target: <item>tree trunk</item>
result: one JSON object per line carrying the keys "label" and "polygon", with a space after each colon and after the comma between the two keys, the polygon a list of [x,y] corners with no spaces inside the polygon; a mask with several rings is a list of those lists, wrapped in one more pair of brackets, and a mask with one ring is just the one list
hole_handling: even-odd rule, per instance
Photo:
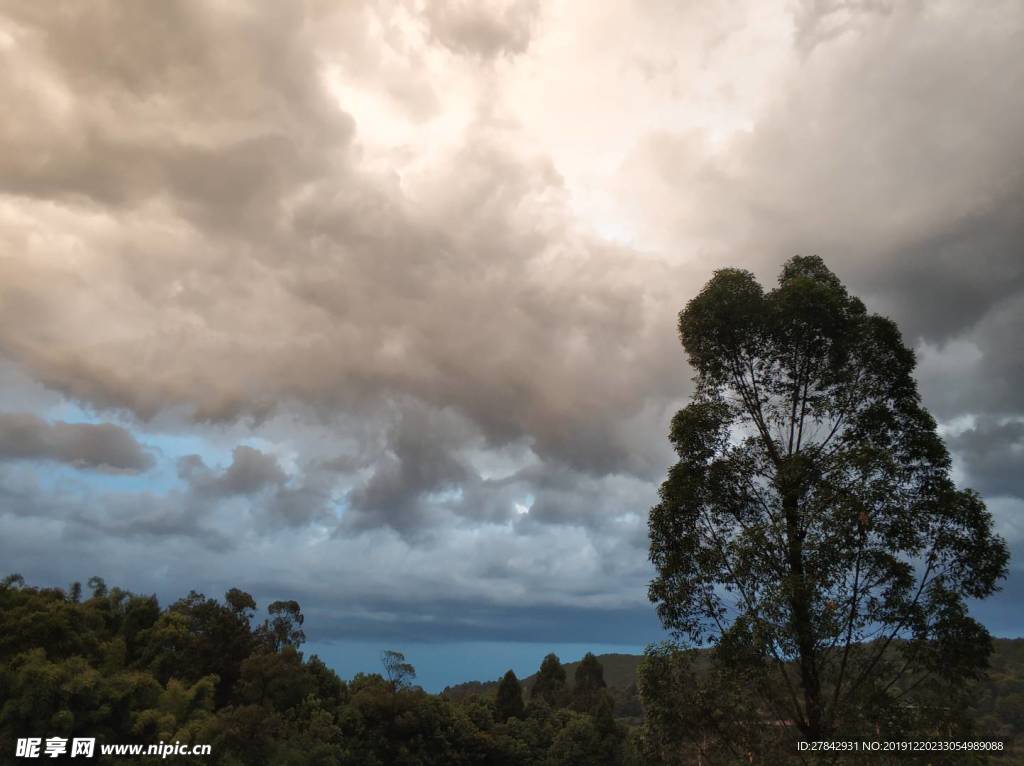
{"label": "tree trunk", "polygon": [[790,583],[791,626],[797,644],[801,687],[803,692],[805,721],[801,728],[803,735],[810,741],[823,739],[826,732],[820,684],[818,673],[815,634],[812,618],[812,593],[806,580],[803,563],[803,542],[799,519],[799,503],[794,493],[788,492],[784,495],[783,506],[787,528],[787,555]]}

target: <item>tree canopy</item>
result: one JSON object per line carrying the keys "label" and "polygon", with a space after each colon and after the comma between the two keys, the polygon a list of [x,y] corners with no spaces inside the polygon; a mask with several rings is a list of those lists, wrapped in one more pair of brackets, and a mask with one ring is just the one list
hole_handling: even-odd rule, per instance
{"label": "tree canopy", "polygon": [[[992,646],[988,632],[968,614],[966,600],[990,596],[1007,570],[1007,544],[992,531],[992,518],[977,494],[953,485],[950,459],[932,417],[923,406],[913,376],[915,358],[891,320],[868,312],[818,257],[797,257],[785,263],[776,287],[766,292],[749,271],[720,269],[679,315],[680,338],[696,377],[692,401],[672,419],[670,438],[678,456],[649,515],[650,555],[657,573],[648,591],[662,621],[685,646],[712,646],[719,686],[757,697],[756,708],[737,706],[734,717],[795,729],[806,739],[822,739],[844,731],[912,731],[916,720],[932,716],[985,667]],[[930,689],[934,706],[921,702]]]}
{"label": "tree canopy", "polygon": [[101,744],[152,745],[161,741],[212,746],[210,758],[141,756],[130,759],[137,764],[207,763],[213,766],[577,766],[628,764],[625,729],[604,712],[593,715],[568,708],[563,698],[554,706],[542,701],[524,705],[520,683],[511,670],[503,679],[496,694],[490,691],[458,701],[428,693],[413,684],[415,669],[400,651],[382,652],[382,674],[359,674],[345,682],[317,657],[303,657],[302,610],[296,601],[272,602],[263,621],[257,620],[258,606],[253,596],[234,587],[220,600],[194,592],[162,609],[155,596],[134,594],[93,577],[88,583],[92,596],[83,597],[81,585],[66,589],[30,587],[16,574],[0,580],[0,749],[0,762],[14,758],[17,738],[96,738],[96,764],[124,763],[125,757],[102,755]]}
{"label": "tree canopy", "polygon": [[525,707],[522,694],[522,688],[516,675],[510,668],[502,678],[497,689],[495,706],[496,720],[505,721],[510,718],[523,718],[525,714]]}
{"label": "tree canopy", "polygon": [[404,653],[392,650],[386,650],[381,653],[381,660],[384,670],[384,676],[394,689],[409,687],[417,675],[414,666],[407,662]]}
{"label": "tree canopy", "polygon": [[541,699],[554,708],[565,700],[567,676],[565,670],[556,654],[550,652],[543,660],[533,685],[530,691],[531,700]]}

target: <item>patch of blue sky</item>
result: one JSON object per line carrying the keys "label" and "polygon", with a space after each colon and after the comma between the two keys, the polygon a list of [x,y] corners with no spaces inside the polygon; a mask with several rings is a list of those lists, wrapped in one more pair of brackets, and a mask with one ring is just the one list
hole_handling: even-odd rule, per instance
{"label": "patch of blue sky", "polygon": [[[126,428],[154,458],[154,466],[141,473],[127,473],[79,469],[48,461],[32,461],[40,484],[47,489],[86,494],[97,491],[141,492],[146,491],[163,493],[181,485],[177,472],[177,460],[191,454],[199,455],[207,466],[226,467],[232,460],[232,447],[196,434],[160,432],[139,427],[138,423],[110,412],[101,413],[63,398],[37,414],[52,422],[83,423],[98,424],[109,423]],[[251,438],[250,442],[263,442]]]}
{"label": "patch of blue sky", "polygon": [[329,504],[329,507],[337,521],[340,521],[345,514],[351,509],[351,498],[350,491],[343,491],[332,494]]}
{"label": "patch of blue sky", "polygon": [[534,505],[535,499],[532,494],[528,494],[521,500],[514,503],[514,507],[518,515],[524,515],[528,514]]}
{"label": "patch of blue sky", "polygon": [[140,433],[133,430],[133,435],[149,449],[157,453],[158,458],[168,462],[172,467],[176,465],[178,459],[187,455],[199,455],[208,467],[227,466],[232,461],[232,449],[213,442],[195,434],[171,433]]}
{"label": "patch of blue sky", "polygon": [[[192,433],[157,431],[139,426],[137,422],[112,412],[99,413],[70,400],[62,399],[39,414],[52,421],[61,421],[69,423],[110,423],[125,428],[143,445],[156,453],[153,457],[162,457],[174,462],[180,457],[191,454],[198,454],[208,466],[226,466],[231,462],[233,446],[225,445],[218,439],[213,439]],[[260,438],[251,438],[244,441],[251,446],[267,451],[274,445]]]}
{"label": "patch of blue sky", "polygon": [[62,421],[70,423],[115,423],[119,425],[125,425],[116,416],[104,413],[102,416],[90,408],[86,408],[71,400],[62,397],[59,401],[48,407],[40,415],[52,421]]}

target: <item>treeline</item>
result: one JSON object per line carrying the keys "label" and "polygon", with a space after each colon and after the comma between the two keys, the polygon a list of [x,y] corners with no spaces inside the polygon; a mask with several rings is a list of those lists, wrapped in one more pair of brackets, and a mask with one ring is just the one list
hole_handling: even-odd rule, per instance
{"label": "treeline", "polygon": [[[511,670],[498,682],[461,684],[435,696],[414,685],[415,670],[398,652],[383,652],[380,672],[342,680],[316,656],[303,656],[303,615],[296,601],[273,602],[259,621],[253,596],[233,588],[220,601],[194,592],[163,608],[154,596],[137,595],[92,578],[85,593],[77,583],[66,589],[29,587],[16,575],[0,582],[0,763],[14,762],[17,738],[95,738],[98,744],[211,744],[212,757],[136,757],[131,763],[205,763],[222,765],[423,766],[438,764],[502,766],[662,766],[691,764],[800,762],[793,745],[798,733],[756,703],[750,690],[717,679],[718,652],[656,647],[644,657],[607,656],[615,686],[607,685],[602,662],[590,653],[578,663],[563,665],[554,654],[547,655],[536,674],[521,682]],[[922,717],[921,738],[1006,738],[1013,742],[1024,730],[1024,641],[996,641],[990,674],[967,688],[959,700],[941,699],[939,706],[917,695],[906,709]],[[993,760],[979,754],[933,754],[935,763],[1018,762],[1012,750]],[[98,752],[92,762],[125,763],[124,757],[105,760]],[[741,718],[726,713],[747,710]]]}
{"label": "treeline", "polygon": [[[606,692],[611,701],[613,714],[617,720],[634,725],[642,723],[643,713],[637,682],[637,668],[643,656],[627,654],[603,654],[596,658],[601,668]],[[500,680],[490,681],[470,681],[446,687],[441,693],[445,698],[455,701],[463,701],[475,696],[495,696]],[[582,663],[589,660],[585,658],[581,661],[560,664],[566,674],[566,683],[563,693],[568,699],[572,698],[577,673]],[[539,679],[544,686],[543,675],[539,672],[520,680],[524,695],[529,699],[533,698],[535,685]]]}
{"label": "treeline", "polygon": [[[315,656],[303,656],[303,615],[296,601],[270,603],[265,621],[256,620],[257,604],[250,594],[232,588],[220,601],[195,592],[163,608],[155,598],[108,586],[99,578],[90,579],[87,595],[77,583],[66,589],[29,587],[15,574],[0,584],[0,762],[14,761],[17,738],[95,738],[98,743],[170,743],[211,744],[213,755],[203,762],[228,766],[394,766],[459,765],[614,766],[640,763],[635,734],[613,717],[614,704],[598,660],[590,654],[577,667],[571,684],[557,657],[547,656],[528,695],[510,670],[493,693],[456,700],[427,693],[413,684],[415,671],[397,652],[384,652],[381,674],[361,674],[346,682]],[[132,763],[196,763],[203,759],[142,757]],[[95,763],[104,763],[97,748]]]}

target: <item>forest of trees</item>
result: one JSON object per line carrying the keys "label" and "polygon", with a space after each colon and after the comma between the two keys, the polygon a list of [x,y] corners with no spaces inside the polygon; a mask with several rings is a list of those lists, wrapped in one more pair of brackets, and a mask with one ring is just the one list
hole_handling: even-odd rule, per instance
{"label": "forest of trees", "polygon": [[[212,745],[211,757],[97,757],[90,762],[276,765],[415,766],[454,764],[490,766],[668,766],[717,762],[701,755],[689,737],[710,711],[693,709],[693,700],[716,680],[708,650],[685,658],[674,647],[653,647],[645,657],[609,655],[615,686],[608,686],[600,659],[588,653],[580,662],[563,664],[551,653],[534,676],[521,683],[511,670],[497,682],[461,684],[435,696],[415,686],[415,669],[397,652],[383,652],[380,674],[360,674],[346,682],[315,656],[304,657],[301,608],[294,602],[274,602],[261,622],[252,596],[233,588],[221,601],[193,593],[163,608],[154,596],[137,595],[94,578],[85,594],[77,583],[66,589],[33,587],[12,575],[0,583],[0,762],[11,762],[18,737],[95,737],[98,743],[180,743]],[[957,710],[958,732],[1012,739],[1024,733],[1024,640],[997,641],[990,675],[967,688],[968,707]],[[793,758],[794,752],[768,752],[725,762],[781,763]],[[969,763],[963,753],[930,762]],[[693,696],[678,698],[679,682],[690,683]]]}
{"label": "forest of trees", "polygon": [[[555,655],[548,656],[541,669],[542,682],[528,695],[510,670],[496,690],[456,700],[426,693],[414,684],[415,670],[398,652],[383,652],[381,674],[360,674],[346,682],[315,656],[305,657],[300,648],[304,640],[301,607],[293,601],[270,603],[265,621],[255,619],[257,606],[251,595],[233,588],[220,601],[194,592],[163,608],[154,596],[137,595],[92,578],[86,595],[77,583],[66,589],[31,587],[15,574],[0,583],[0,762],[12,761],[18,737],[95,737],[98,743],[180,742],[212,745],[212,757],[133,758],[131,763],[203,763],[245,766],[309,765],[406,766],[465,764],[572,766],[637,763],[627,727],[616,720],[599,661],[589,654],[569,680]],[[125,763],[124,757],[109,757],[108,763]]]}

